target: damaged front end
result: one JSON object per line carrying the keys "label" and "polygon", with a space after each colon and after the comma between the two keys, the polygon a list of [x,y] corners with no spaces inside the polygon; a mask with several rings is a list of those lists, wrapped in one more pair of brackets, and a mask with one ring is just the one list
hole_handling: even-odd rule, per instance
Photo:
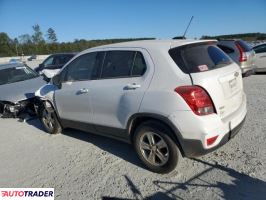
{"label": "damaged front end", "polygon": [[34,106],[36,103],[36,98],[31,98],[29,99],[28,99],[17,102],[1,101],[0,102],[0,118],[22,118],[22,115],[27,115],[34,116],[35,114],[35,110]]}

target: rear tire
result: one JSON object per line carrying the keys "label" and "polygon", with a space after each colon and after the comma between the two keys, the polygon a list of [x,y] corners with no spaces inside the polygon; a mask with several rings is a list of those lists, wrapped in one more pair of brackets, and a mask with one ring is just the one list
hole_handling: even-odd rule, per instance
{"label": "rear tire", "polygon": [[44,105],[42,105],[39,112],[40,120],[42,124],[45,129],[45,131],[51,134],[57,134],[61,132],[62,130],[62,129],[56,114],[55,111],[49,112],[46,109]]}
{"label": "rear tire", "polygon": [[173,171],[176,167],[181,156],[181,154],[177,145],[170,136],[171,132],[167,127],[159,122],[153,121],[148,121],[141,124],[136,130],[134,135],[133,142],[135,150],[140,158],[147,168],[154,172],[163,174]]}

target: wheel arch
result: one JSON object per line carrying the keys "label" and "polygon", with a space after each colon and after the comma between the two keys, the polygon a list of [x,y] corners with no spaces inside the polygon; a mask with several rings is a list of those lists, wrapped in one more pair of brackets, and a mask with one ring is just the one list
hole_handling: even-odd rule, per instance
{"label": "wheel arch", "polygon": [[183,148],[183,142],[182,144],[183,138],[180,132],[168,118],[164,116],[158,114],[148,113],[139,113],[132,116],[131,116],[127,124],[127,132],[129,135],[129,139],[131,143],[133,142],[133,138],[136,130],[139,125],[147,121],[156,121],[162,124],[167,127],[170,131],[170,135],[168,134],[174,141],[177,145],[183,157],[184,157],[185,154]]}
{"label": "wheel arch", "polygon": [[42,107],[42,106],[46,106],[44,104],[45,102],[49,102],[51,105],[51,112],[54,112],[61,127],[63,127],[63,125],[60,119],[59,114],[57,110],[55,105],[54,104],[50,99],[46,98],[40,98],[38,99],[38,103],[37,108],[38,106],[36,113],[37,111],[38,116],[40,116],[40,111]]}

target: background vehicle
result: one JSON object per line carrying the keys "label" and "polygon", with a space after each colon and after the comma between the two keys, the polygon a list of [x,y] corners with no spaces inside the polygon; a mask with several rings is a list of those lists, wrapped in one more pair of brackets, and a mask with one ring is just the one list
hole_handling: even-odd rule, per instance
{"label": "background vehicle", "polygon": [[252,49],[247,43],[242,40],[238,39],[227,40],[219,39],[218,42],[217,46],[223,50],[226,53],[240,66],[243,76],[247,76],[251,75],[254,71],[255,53]]}
{"label": "background vehicle", "polygon": [[42,77],[41,77],[34,71],[27,66],[21,63],[15,63],[11,64],[4,64],[0,65],[0,117],[16,117],[22,112],[29,108],[33,110],[33,100],[35,91],[43,85],[45,84],[45,82]]}
{"label": "background vehicle", "polygon": [[68,63],[52,80],[53,85],[49,84],[36,91],[36,96],[40,97],[44,103],[38,106],[40,118],[46,130],[51,133],[58,133],[63,128],[69,127],[111,137],[132,143],[139,157],[148,168],[154,172],[165,173],[172,171],[176,166],[181,155],[189,157],[196,157],[212,151],[230,140],[239,130],[244,121],[246,113],[246,97],[244,92],[240,68],[220,49],[216,45],[216,41],[176,40],[149,40],[114,44],[85,50]]}
{"label": "background vehicle", "polygon": [[31,61],[37,58],[37,56],[36,55],[32,55],[26,60]]}
{"label": "background vehicle", "polygon": [[266,43],[262,44],[260,44],[253,47],[253,49],[255,52],[256,53],[255,64],[256,65],[255,72],[266,72]]}
{"label": "background vehicle", "polygon": [[49,79],[55,75],[68,61],[76,55],[76,53],[57,53],[59,54],[55,54],[51,55],[44,60],[36,69],[34,70],[40,74],[42,74]]}

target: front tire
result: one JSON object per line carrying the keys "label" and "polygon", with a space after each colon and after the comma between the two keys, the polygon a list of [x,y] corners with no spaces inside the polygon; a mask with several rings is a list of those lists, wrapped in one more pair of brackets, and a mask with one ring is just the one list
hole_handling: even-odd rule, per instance
{"label": "front tire", "polygon": [[51,134],[57,134],[61,132],[62,130],[61,126],[59,122],[56,114],[55,111],[49,111],[45,108],[44,104],[40,109],[40,121],[41,121],[43,126],[45,129],[45,131]]}
{"label": "front tire", "polygon": [[134,136],[134,147],[139,157],[145,165],[148,168],[152,171],[158,173],[162,173],[162,174],[171,172],[175,169],[178,163],[179,159],[181,155],[178,147],[175,143],[170,136],[170,130],[164,125],[158,122],[154,121],[147,121],[140,125],[136,130]]}

